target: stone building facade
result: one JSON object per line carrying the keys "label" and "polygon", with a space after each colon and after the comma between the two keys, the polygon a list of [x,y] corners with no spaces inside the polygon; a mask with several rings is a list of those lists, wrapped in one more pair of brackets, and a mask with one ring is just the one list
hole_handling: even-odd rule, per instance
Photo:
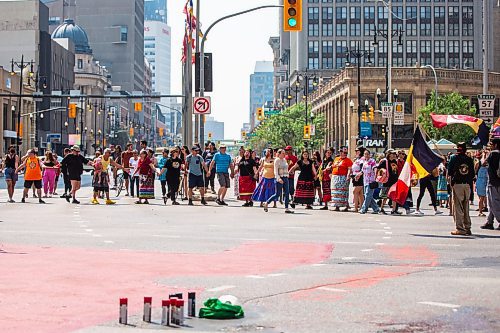
{"label": "stone building facade", "polygon": [[[385,83],[385,68],[375,67],[361,67],[361,101],[357,97],[357,68],[349,67],[340,72],[308,97],[308,101],[311,105],[312,112],[316,114],[324,114],[326,123],[325,145],[337,148],[346,144],[352,154],[358,142],[358,101],[361,103],[363,112],[365,100],[376,109],[380,109],[376,95],[377,87],[384,91]],[[392,69],[392,88],[398,90],[398,101],[405,102],[404,119],[405,125],[392,125],[393,141],[392,148],[405,148],[409,147],[417,119],[418,112],[426,103],[435,87],[434,75],[431,69],[416,67],[401,67]],[[457,92],[470,99],[471,103],[477,106],[477,95],[482,93],[482,72],[470,70],[450,69],[436,69],[438,82],[438,95],[453,92]],[[385,140],[382,129],[385,122],[380,113],[375,113],[375,118],[372,124],[374,140]],[[489,80],[490,92],[500,97],[500,73],[490,73]],[[495,104],[495,117],[499,117],[499,102],[498,97]],[[371,147],[383,152],[383,147]],[[354,107],[349,107],[352,100]]]}

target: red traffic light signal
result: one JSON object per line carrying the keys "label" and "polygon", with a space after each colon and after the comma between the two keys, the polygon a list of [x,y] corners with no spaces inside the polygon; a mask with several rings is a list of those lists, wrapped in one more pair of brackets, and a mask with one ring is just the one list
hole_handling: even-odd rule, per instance
{"label": "red traffic light signal", "polygon": [[284,0],[284,10],[283,14],[284,26],[284,31],[302,31],[302,0]]}

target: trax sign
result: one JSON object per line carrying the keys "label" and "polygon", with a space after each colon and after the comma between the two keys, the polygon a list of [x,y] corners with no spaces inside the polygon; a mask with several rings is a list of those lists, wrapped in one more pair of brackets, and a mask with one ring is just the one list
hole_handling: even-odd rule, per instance
{"label": "trax sign", "polygon": [[210,97],[195,97],[194,100],[193,104],[194,108],[194,114],[210,114],[211,112],[211,102]]}
{"label": "trax sign", "polygon": [[383,148],[387,145],[385,145],[385,140],[381,139],[366,139],[368,140],[364,140],[364,146],[367,148]]}

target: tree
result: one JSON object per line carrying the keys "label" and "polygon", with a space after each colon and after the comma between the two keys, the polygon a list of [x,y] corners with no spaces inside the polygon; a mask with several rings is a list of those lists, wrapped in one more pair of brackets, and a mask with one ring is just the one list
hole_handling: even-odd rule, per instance
{"label": "tree", "polygon": [[438,108],[436,112],[436,97],[435,92],[433,92],[426,106],[419,110],[417,120],[418,122],[432,139],[437,140],[444,138],[455,143],[460,142],[470,142],[475,135],[474,131],[469,126],[461,124],[453,124],[440,129],[434,127],[430,115],[432,113],[450,115],[465,115],[476,116],[476,111],[475,106],[471,106],[470,101],[458,93],[454,92],[444,95],[438,97]]}
{"label": "tree", "polygon": [[[273,115],[261,122],[259,126],[254,131],[254,136],[250,139],[249,144],[254,150],[261,151],[267,147],[284,147],[290,145],[297,149],[304,148],[303,132],[305,123],[305,105],[301,103],[290,107],[278,114]],[[324,117],[321,115],[310,118],[315,126],[315,135],[309,143],[309,147],[318,148],[323,144],[324,138]]]}

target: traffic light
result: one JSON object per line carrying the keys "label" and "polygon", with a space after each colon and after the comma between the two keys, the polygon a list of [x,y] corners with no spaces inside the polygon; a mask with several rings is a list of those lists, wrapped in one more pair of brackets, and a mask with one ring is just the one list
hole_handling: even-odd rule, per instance
{"label": "traffic light", "polygon": [[208,140],[212,140],[212,133],[210,132],[208,132]]}
{"label": "traffic light", "polygon": [[246,137],[246,131],[241,131],[241,135],[242,139],[245,139]]}
{"label": "traffic light", "polygon": [[302,0],[284,0],[284,10],[283,14],[284,22],[284,32],[302,31]]}
{"label": "traffic light", "polygon": [[75,119],[77,116],[77,107],[75,103],[70,103],[68,107],[68,118],[73,119]]}
{"label": "traffic light", "polygon": [[381,128],[381,134],[385,139],[386,135],[386,126],[384,123]]}
{"label": "traffic light", "polygon": [[310,139],[311,137],[311,126],[309,125],[305,125],[304,128],[304,134],[303,138],[306,139]]}
{"label": "traffic light", "polygon": [[[212,53],[204,53],[204,92],[213,92],[213,81],[212,58]],[[195,91],[200,93],[200,53],[195,53]]]}
{"label": "traffic light", "polygon": [[164,129],[163,128],[159,128],[159,136],[162,137],[163,137],[164,131],[163,133]]}
{"label": "traffic light", "polygon": [[374,121],[374,108],[375,107],[371,106],[369,108],[369,119],[372,121]]}
{"label": "traffic light", "polygon": [[361,114],[361,121],[363,122],[367,122],[367,112],[363,111]]}
{"label": "traffic light", "polygon": [[129,130],[129,136],[132,137],[134,136],[134,129],[132,126]]}
{"label": "traffic light", "polygon": [[142,112],[142,102],[135,102],[134,105],[134,111],[137,112]]}
{"label": "traffic light", "polygon": [[261,121],[265,119],[264,114],[263,108],[257,108],[257,120]]}

